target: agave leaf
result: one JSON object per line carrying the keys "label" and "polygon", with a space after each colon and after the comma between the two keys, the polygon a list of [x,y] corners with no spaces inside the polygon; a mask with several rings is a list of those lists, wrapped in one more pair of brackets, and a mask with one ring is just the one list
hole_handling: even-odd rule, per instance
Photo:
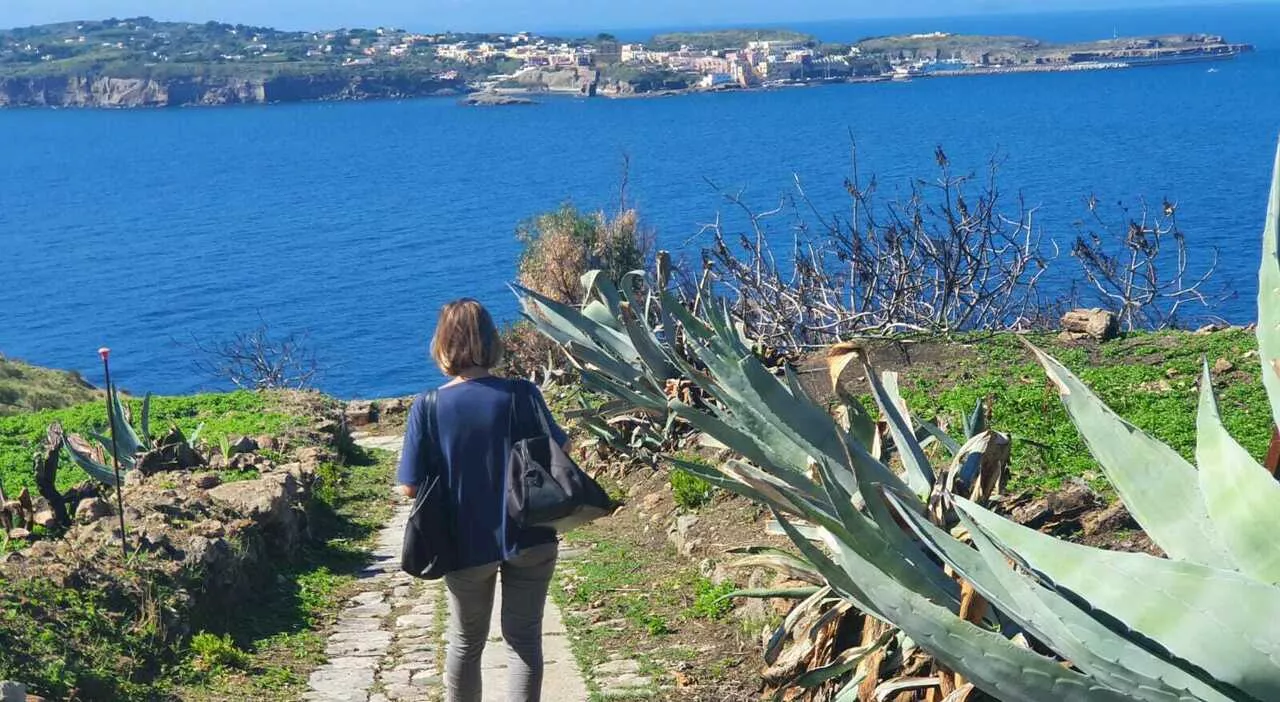
{"label": "agave leaf", "polygon": [[976,402],[976,406],[969,416],[965,420],[965,433],[967,438],[972,438],[986,429],[984,406],[983,398],[979,398]]}
{"label": "agave leaf", "polygon": [[[891,514],[880,490],[883,484],[865,470],[867,463],[854,458],[854,469],[861,497],[869,518],[851,509],[850,496],[844,493],[844,488],[831,474],[830,466],[824,463],[818,464],[825,484],[846,528],[854,537],[847,541],[853,548],[866,552],[875,549],[895,553],[898,558],[883,561],[881,567],[902,584],[938,603],[959,606],[959,592],[955,582],[940,568],[929,559],[921,548],[899,527]],[[895,484],[890,489],[908,492],[902,484]],[[923,505],[917,501],[916,508],[923,511]]]}
{"label": "agave leaf", "polygon": [[1270,401],[1274,422],[1280,427],[1280,149],[1278,149],[1274,169],[1263,236],[1263,247],[1259,277],[1257,336],[1262,370],[1262,378]]}
{"label": "agave leaf", "polygon": [[1200,700],[1207,702],[1228,702],[1229,698],[1214,690],[1174,664],[1146,650],[1101,623],[1060,595],[1014,573],[1006,564],[1005,555],[988,540],[984,532],[963,513],[958,515],[980,549],[974,550],[902,505],[902,498],[889,493],[889,498],[903,518],[929,547],[971,583],[980,594],[1007,616],[1083,671],[1134,700],[1149,702],[1173,702]]}
{"label": "agave leaf", "polygon": [[206,425],[204,422],[200,423],[187,440],[188,444],[193,447],[197,444]]}
{"label": "agave leaf", "polygon": [[1196,455],[1199,466],[1200,488],[1209,517],[1242,572],[1268,583],[1280,583],[1280,552],[1275,539],[1280,530],[1280,483],[1228,434],[1222,424],[1212,386],[1212,378],[1206,361],[1203,368],[1197,427]]}
{"label": "agave leaf", "polygon": [[582,310],[583,316],[605,327],[613,327],[617,322],[614,315],[605,304],[597,300],[590,300],[583,305]]}
{"label": "agave leaf", "polygon": [[818,586],[811,587],[742,589],[735,590],[717,598],[716,602],[737,598],[758,599],[789,599],[804,600],[812,596],[822,589]]}
{"label": "agave leaf", "polygon": [[598,269],[586,272],[580,279],[583,290],[589,295],[594,293],[602,300],[613,319],[608,322],[601,322],[607,325],[617,327],[616,317],[620,314],[621,302],[617,289],[611,281],[605,276],[604,271]]}
{"label": "agave leaf", "polygon": [[909,678],[898,678],[881,683],[874,689],[874,698],[876,702],[885,702],[889,699],[895,697],[898,693],[910,690],[918,690],[936,687],[940,686],[940,679],[936,677],[913,677]]}
{"label": "agave leaf", "polygon": [[712,485],[733,493],[741,495],[756,502],[767,503],[765,496],[748,484],[725,475],[716,469],[710,468],[700,463],[686,461],[673,457],[667,456],[663,458],[675,467],[704,480]]}
{"label": "agave leaf", "polygon": [[638,318],[636,311],[644,308],[629,303],[622,311],[621,320],[635,350],[652,381],[657,384],[678,375],[669,360],[667,354],[658,344],[646,321]]}
{"label": "agave leaf", "polygon": [[1122,498],[1125,505],[1155,543],[1172,558],[1218,568],[1235,568],[1234,562],[1225,550],[1203,503],[1196,470],[1174,450],[1154,439],[1118,416],[1062,365],[1037,348],[1028,344],[1058,389],[1063,403],[1093,454]]}
{"label": "agave leaf", "polygon": [[905,470],[905,483],[920,499],[927,499],[932,490],[934,474],[931,464],[914,437],[914,431],[897,388],[897,374],[886,371],[881,379],[877,379],[875,371],[864,356],[863,365],[876,402],[886,419]]}
{"label": "agave leaf", "polygon": [[788,553],[780,552],[759,552],[748,555],[726,564],[726,567],[734,569],[759,568],[764,568],[786,576],[790,579],[799,580],[817,585],[824,585],[825,581],[819,572],[808,563]]}
{"label": "agave leaf", "polygon": [[118,456],[124,461],[124,457],[132,457],[137,454],[142,447],[142,442],[132,427],[128,423],[117,389],[113,386],[108,389],[113,410],[111,419],[115,442],[119,452]]}
{"label": "agave leaf", "polygon": [[581,375],[582,382],[587,387],[628,401],[634,406],[650,410],[657,413],[664,413],[667,405],[665,398],[660,399],[627,386],[604,373],[599,373],[584,371]]}
{"label": "agave leaf", "polygon": [[734,417],[719,418],[676,401],[671,401],[668,405],[675,414],[699,430],[713,437],[753,464],[768,469],[774,475],[802,494],[810,498],[816,498],[819,494],[817,487],[802,474],[790,467],[795,464],[778,453],[777,446],[752,438],[744,430],[729,423]]}
{"label": "agave leaf", "polygon": [[[106,456],[114,456],[112,444],[110,438],[96,432],[90,431],[86,433],[103,447]],[[131,469],[135,467],[136,463],[136,455],[119,455],[118,459],[123,469]]]}
{"label": "agave leaf", "polygon": [[897,629],[889,628],[885,633],[868,645],[845,649],[839,653],[831,663],[821,667],[810,669],[793,681],[792,685],[807,689],[813,688],[853,671],[866,657],[882,649],[894,639]]}
{"label": "agave leaf", "polygon": [[[996,633],[968,622],[903,586],[880,569],[880,561],[898,556],[892,553],[878,553],[875,562],[864,559],[843,543],[829,540],[846,565],[838,570],[848,582],[856,581],[869,606],[865,610],[894,625],[950,669],[962,674],[991,695],[1006,701],[1045,702],[1121,702],[1127,699],[1123,695],[1032,651],[1020,647]],[[807,540],[781,514],[774,515],[798,547]],[[826,562],[814,561],[830,581],[834,562],[821,555]]]}
{"label": "agave leaf", "polygon": [[616,383],[629,387],[637,385],[639,380],[644,376],[643,372],[634,366],[611,355],[603,352],[592,346],[581,344],[575,341],[570,341],[564,346],[577,365],[587,367],[596,374],[604,376]]}
{"label": "agave leaf", "polygon": [[579,311],[521,286],[512,286],[525,308],[527,318],[539,329],[561,343],[574,341],[630,363],[638,359],[634,350],[631,346],[630,340],[619,330],[596,322]]}
{"label": "agave leaf", "polygon": [[959,443],[934,423],[923,419],[916,419],[917,422],[927,433],[944,446],[948,453],[954,457],[961,452],[961,444]]}
{"label": "agave leaf", "polygon": [[766,663],[773,665],[782,649],[782,645],[786,637],[795,627],[800,618],[810,609],[834,597],[830,586],[825,586],[820,588],[808,598],[794,607],[786,616],[781,624],[777,627],[764,647],[763,657]]}
{"label": "agave leaf", "polygon": [[62,446],[75,463],[93,479],[113,487],[117,485],[116,477],[113,469],[98,462],[89,456],[76,449],[65,435],[62,440]]}
{"label": "agave leaf", "polygon": [[1191,562],[1161,559],[1144,554],[1106,551],[1059,540],[1009,521],[969,501],[957,497],[957,508],[968,516],[1009,554],[1015,555],[1059,590],[1067,592],[1176,656],[1193,663],[1218,680],[1259,700],[1280,699],[1280,678],[1275,672],[1280,660],[1280,637],[1273,624],[1280,619],[1280,589],[1233,571],[1217,569]]}

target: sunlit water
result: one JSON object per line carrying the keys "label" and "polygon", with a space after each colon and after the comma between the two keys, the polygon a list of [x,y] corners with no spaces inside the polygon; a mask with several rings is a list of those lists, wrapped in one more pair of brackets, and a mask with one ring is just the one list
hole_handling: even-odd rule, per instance
{"label": "sunlit water", "polygon": [[79,369],[98,380],[95,350],[104,343],[115,349],[115,375],[128,388],[174,394],[217,385],[193,369],[190,338],[219,339],[266,321],[278,332],[305,331],[328,370],[320,385],[341,397],[413,393],[437,378],[426,357],[428,334],[440,303],[463,294],[480,297],[504,320],[515,317],[516,303],[507,288],[519,247],[512,234],[517,222],[569,200],[590,208],[614,206],[624,153],[630,157],[629,195],[665,247],[696,254],[699,228],[725,206],[708,180],[767,209],[800,177],[820,209],[843,212],[842,181],[849,171],[849,134],[856,134],[863,173],[877,173],[884,191],[904,187],[908,176],[932,176],[934,145],[942,144],[958,168],[979,168],[995,150],[1007,156],[1001,179],[1008,196],[1021,189],[1050,237],[1067,242],[1091,192],[1107,201],[1174,200],[1197,257],[1221,249],[1221,273],[1238,294],[1212,311],[1233,322],[1251,320],[1266,190],[1280,119],[1280,8],[1257,6],[1224,9],[829,25],[804,28],[834,40],[892,31],[989,31],[1065,39],[1169,31],[1211,31],[1258,44],[1259,51],[1235,61],[1108,72],[982,77],[627,101],[560,99],[523,109],[465,109],[448,100],[149,111],[0,111],[0,352],[44,365]]}

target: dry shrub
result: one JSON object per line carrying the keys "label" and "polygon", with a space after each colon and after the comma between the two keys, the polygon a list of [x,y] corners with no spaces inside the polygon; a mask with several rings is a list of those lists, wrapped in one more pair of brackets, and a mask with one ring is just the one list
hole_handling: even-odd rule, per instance
{"label": "dry shrub", "polygon": [[556,211],[539,215],[521,224],[517,230],[517,238],[525,245],[519,261],[519,282],[524,287],[564,303],[579,304],[582,300],[581,276],[591,270],[603,270],[615,282],[628,271],[644,268],[650,254],[651,238],[641,227],[638,215],[634,209],[624,208],[611,218],[602,211],[587,214],[566,203]]}
{"label": "dry shrub", "polygon": [[539,383],[544,382],[548,367],[558,368],[564,365],[564,354],[553,340],[537,331],[530,322],[522,320],[502,328],[501,335],[504,351],[500,372],[507,377],[517,377],[529,379]]}
{"label": "dry shrub", "polygon": [[[652,246],[651,236],[641,226],[637,211],[624,206],[612,217],[601,211],[586,213],[566,203],[556,210],[533,217],[518,227],[517,238],[525,245],[518,264],[518,282],[522,286],[565,304],[580,305],[583,300],[581,277],[590,270],[603,270],[615,283],[628,271],[645,268]],[[520,321],[503,329],[504,360],[502,369],[505,375],[544,380],[548,367],[563,368],[563,354],[553,341],[537,332],[529,323]]]}

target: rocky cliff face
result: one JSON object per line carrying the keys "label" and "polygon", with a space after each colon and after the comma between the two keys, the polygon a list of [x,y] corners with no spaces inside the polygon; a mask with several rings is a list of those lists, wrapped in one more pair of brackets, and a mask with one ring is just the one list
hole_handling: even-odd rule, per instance
{"label": "rocky cliff face", "polygon": [[331,100],[355,100],[420,97],[458,92],[465,87],[459,81],[443,81],[430,77],[395,76],[387,78],[353,75],[349,76],[285,76],[265,79],[249,78],[208,78],[198,77],[167,79],[137,78],[119,78],[107,76],[65,76],[41,78],[0,78],[0,107],[82,107],[105,108],[160,107],[199,105],[222,105]]}

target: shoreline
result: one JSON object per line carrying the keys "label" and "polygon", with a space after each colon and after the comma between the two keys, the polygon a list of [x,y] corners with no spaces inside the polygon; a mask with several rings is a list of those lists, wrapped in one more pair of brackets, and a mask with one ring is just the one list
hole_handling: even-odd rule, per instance
{"label": "shoreline", "polygon": [[[440,98],[450,98],[466,104],[477,96],[489,94],[522,101],[490,105],[501,106],[537,104],[538,98],[561,99],[602,99],[617,100],[654,99],[708,94],[774,92],[792,89],[883,83],[906,83],[919,79],[955,78],[1023,74],[1072,73],[1149,68],[1200,63],[1220,63],[1232,61],[1256,50],[1251,45],[1241,44],[1234,53],[1185,55],[1150,58],[1132,57],[1127,60],[1087,61],[1075,63],[977,67],[951,70],[945,69],[917,73],[782,81],[765,85],[744,86],[726,85],[628,93],[600,90],[589,96],[578,89],[499,88],[488,90],[438,89],[426,94],[359,95],[339,94],[334,96],[291,100],[235,101],[220,103],[161,104],[151,103],[130,105],[96,104],[0,104],[0,110],[42,109],[105,110],[208,108],[239,106],[269,106],[293,104],[349,102],[375,102]],[[131,80],[100,76],[91,79],[83,76],[68,76],[67,80],[101,80],[108,81]]]}

